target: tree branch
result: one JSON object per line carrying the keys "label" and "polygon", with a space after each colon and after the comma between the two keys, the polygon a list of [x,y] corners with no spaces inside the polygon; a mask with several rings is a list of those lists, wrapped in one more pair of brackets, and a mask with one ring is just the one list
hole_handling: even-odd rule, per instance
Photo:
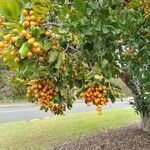
{"label": "tree branch", "polygon": [[123,71],[125,72],[121,72],[119,76],[120,78],[127,86],[132,92],[132,93],[136,95],[140,95],[142,93],[141,88],[141,87],[138,82],[133,79],[131,79],[127,71]]}

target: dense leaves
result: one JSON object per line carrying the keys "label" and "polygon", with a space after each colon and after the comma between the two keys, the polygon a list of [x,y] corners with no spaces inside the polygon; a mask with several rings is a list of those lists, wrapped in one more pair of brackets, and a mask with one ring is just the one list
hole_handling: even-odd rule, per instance
{"label": "dense leaves", "polygon": [[[62,114],[66,107],[71,108],[76,96],[79,97],[80,93],[85,100],[90,99],[91,102],[99,108],[110,100],[114,102],[119,93],[117,94],[119,88],[110,82],[110,78],[117,78],[125,72],[129,75],[123,80],[126,84],[131,83],[129,80],[136,81],[137,85],[140,90],[138,93],[135,93],[135,105],[138,111],[144,109],[149,110],[150,106],[150,92],[149,94],[150,85],[149,81],[150,75],[148,71],[150,67],[149,52],[150,46],[149,42],[150,38],[150,32],[149,3],[145,0],[138,1],[138,0],[129,1],[119,0],[107,0],[103,1],[95,0],[90,1],[76,0],[69,1],[65,0],[55,1],[40,1],[33,0],[31,1],[19,1],[18,6],[15,1],[14,4],[15,10],[9,7],[4,7],[7,3],[0,4],[0,11],[3,16],[0,20],[1,34],[1,40],[0,44],[1,52],[1,58],[12,68],[17,72],[20,78],[24,80],[27,86],[29,85],[28,95],[32,101],[38,103],[42,108],[49,109],[54,112],[52,107],[55,106],[59,113],[54,114]],[[96,85],[98,87],[106,86],[108,91],[103,96],[105,97],[95,97],[95,98],[83,96],[89,85]],[[56,94],[50,100],[48,92],[52,89],[48,88],[50,83],[41,86],[44,88],[32,90],[31,87],[36,85],[43,81],[50,81],[53,86],[53,90],[55,89]],[[3,9],[5,8],[9,8],[9,10]],[[137,88],[132,86],[132,89]],[[31,82],[35,80],[35,83]]]}

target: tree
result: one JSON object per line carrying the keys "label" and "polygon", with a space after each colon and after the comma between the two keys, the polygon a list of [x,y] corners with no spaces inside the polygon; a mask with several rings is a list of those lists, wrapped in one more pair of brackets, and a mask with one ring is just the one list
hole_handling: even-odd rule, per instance
{"label": "tree", "polygon": [[150,132],[150,80],[150,75],[149,71],[150,67],[149,50],[150,46],[149,42],[150,38],[150,19],[149,2],[145,0],[118,0],[94,0],[90,1],[76,0],[68,1],[62,0],[58,1],[26,0],[6,0],[1,0],[0,5],[0,12],[2,16],[0,22],[2,38],[0,44],[2,60],[18,73],[19,78],[18,80],[27,86],[27,95],[31,101],[39,105],[46,111],[50,110],[55,114],[63,114],[66,108],[70,109],[76,97],[82,97],[87,105],[93,104],[97,106],[97,111],[101,112],[102,106],[108,103],[108,101],[115,102],[119,89],[109,80],[112,78],[120,78],[129,87],[133,94],[135,100],[134,104],[136,112],[140,113],[142,121],[142,127],[145,131]]}

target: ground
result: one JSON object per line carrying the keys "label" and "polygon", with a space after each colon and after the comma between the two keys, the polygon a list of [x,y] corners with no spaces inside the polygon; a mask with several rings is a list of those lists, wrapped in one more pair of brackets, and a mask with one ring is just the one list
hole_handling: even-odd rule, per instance
{"label": "ground", "polygon": [[51,148],[48,150],[85,150],[150,150],[150,135],[140,129],[140,125],[138,124],[133,124],[119,129],[107,130],[104,132],[89,136],[90,137],[84,137],[77,140],[71,142],[65,143],[62,145]]}
{"label": "ground", "polygon": [[1,123],[0,126],[0,149],[3,150],[46,150],[51,147],[60,145],[61,143],[68,142],[68,141],[81,139],[81,137],[89,136],[89,135],[103,132],[104,131],[110,129],[118,128],[126,124],[137,121],[140,118],[134,113],[133,109],[129,108],[126,108],[122,109],[104,110],[102,115],[98,115],[95,111],[91,112],[87,112],[67,114],[64,116],[54,116],[46,119],[30,121],[22,121],[10,123]]}

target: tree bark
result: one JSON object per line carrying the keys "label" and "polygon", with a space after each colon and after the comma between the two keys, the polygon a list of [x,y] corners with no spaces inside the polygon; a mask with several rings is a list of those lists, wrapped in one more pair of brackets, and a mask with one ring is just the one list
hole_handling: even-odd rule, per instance
{"label": "tree bark", "polygon": [[141,128],[145,131],[149,133],[150,133],[150,112],[142,112],[140,113],[141,119]]}
{"label": "tree bark", "polygon": [[[142,99],[142,88],[138,82],[130,78],[129,73],[128,75],[127,71],[123,72],[118,76],[121,78],[121,79],[127,86],[131,91],[133,94],[133,96],[138,97],[139,97],[139,98],[142,102],[143,97]],[[138,110],[140,111],[141,121],[141,128],[145,131],[149,133],[150,133],[150,112],[147,108],[145,111],[145,108],[141,108],[144,110]],[[136,102],[136,99],[135,100]]]}

